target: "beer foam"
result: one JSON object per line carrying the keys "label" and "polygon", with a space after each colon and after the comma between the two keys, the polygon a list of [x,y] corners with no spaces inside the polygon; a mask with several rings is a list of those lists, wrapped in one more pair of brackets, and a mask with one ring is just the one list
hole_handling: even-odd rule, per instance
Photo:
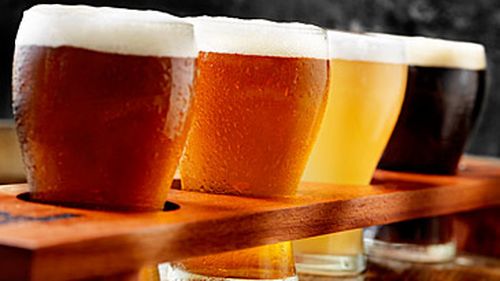
{"label": "beer foam", "polygon": [[358,61],[389,63],[400,64],[406,64],[404,44],[400,41],[394,39],[377,37],[347,32],[328,30],[329,52],[330,58]]}
{"label": "beer foam", "polygon": [[145,11],[105,7],[95,7],[79,5],[74,6],[64,5],[37,5],[25,11],[18,32],[16,40],[16,46],[29,45],[52,47],[69,46],[110,53],[147,56],[196,57],[197,53],[194,38],[193,26],[179,18],[168,14],[154,11]]}
{"label": "beer foam", "polygon": [[484,45],[468,42],[455,41],[423,37],[412,37],[384,34],[371,34],[378,37],[391,38],[399,39],[403,41],[405,45],[407,61],[408,65],[435,67],[456,68],[474,70],[481,70],[486,68],[486,57]]}
{"label": "beer foam", "polygon": [[195,34],[199,51],[221,53],[248,55],[273,56],[278,57],[301,57],[326,59],[328,51],[326,36],[326,31],[316,26],[298,23],[281,23],[258,19],[241,19],[222,17],[214,17],[202,16],[200,17],[185,18],[190,22],[194,24],[195,30]]}

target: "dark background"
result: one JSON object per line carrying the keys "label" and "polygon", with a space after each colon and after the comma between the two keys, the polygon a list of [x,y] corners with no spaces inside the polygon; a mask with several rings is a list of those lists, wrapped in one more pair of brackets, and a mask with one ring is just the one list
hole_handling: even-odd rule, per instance
{"label": "dark background", "polygon": [[500,156],[500,110],[500,80],[496,79],[500,72],[500,1],[492,0],[162,0],[129,1],[125,0],[105,1],[44,1],[0,0],[0,118],[11,117],[10,98],[10,77],[15,34],[21,17],[22,11],[38,3],[87,4],[99,6],[110,6],[157,9],[182,16],[189,15],[224,15],[247,18],[263,18],[284,21],[298,21],[319,25],[324,27],[358,31],[371,31],[413,35],[420,35],[459,40],[479,42],[486,46],[488,55],[489,96],[483,109],[483,115],[469,144],[468,152],[479,154]]}

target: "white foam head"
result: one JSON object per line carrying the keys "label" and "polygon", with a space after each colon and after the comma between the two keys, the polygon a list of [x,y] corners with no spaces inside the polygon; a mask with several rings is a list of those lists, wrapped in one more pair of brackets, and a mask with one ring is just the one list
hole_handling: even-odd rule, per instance
{"label": "white foam head", "polygon": [[247,20],[223,17],[213,17],[204,16],[186,19],[195,25],[195,33],[199,51],[231,54],[252,55],[283,57],[301,57],[326,59],[328,51],[326,36],[326,31],[316,26],[297,23],[280,23],[263,20]]}
{"label": "white foam head", "polygon": [[433,67],[456,68],[474,70],[482,70],[486,68],[486,58],[485,49],[483,45],[475,43],[455,41],[422,37],[412,37],[384,34],[371,34],[378,37],[398,39],[404,42],[406,51],[408,65]]}
{"label": "white foam head", "polygon": [[31,45],[51,47],[69,46],[110,53],[147,56],[196,57],[197,53],[194,38],[193,26],[186,22],[169,14],[153,11],[144,11],[104,7],[99,8],[79,5],[75,6],[59,5],[37,5],[25,12],[17,34],[16,46]]}
{"label": "white foam head", "polygon": [[375,62],[401,64],[406,64],[404,44],[399,40],[387,38],[381,38],[360,34],[330,30],[328,31],[329,51],[330,58],[357,61]]}

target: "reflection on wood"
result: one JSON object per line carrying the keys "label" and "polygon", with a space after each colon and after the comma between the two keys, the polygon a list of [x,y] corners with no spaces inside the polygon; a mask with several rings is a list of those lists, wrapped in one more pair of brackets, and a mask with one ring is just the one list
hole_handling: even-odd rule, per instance
{"label": "reflection on wood", "polygon": [[419,264],[386,260],[369,259],[368,268],[366,272],[360,276],[349,278],[341,278],[304,275],[299,275],[300,281],[404,281],[489,281],[500,280],[500,260],[494,259],[488,259],[483,257],[466,255],[461,255],[453,262],[442,264]]}
{"label": "reflection on wood", "polygon": [[[471,212],[455,214],[454,225],[457,235],[457,246],[459,250],[476,254],[500,258],[500,207],[496,207],[484,209]],[[500,185],[496,188],[500,189]]]}

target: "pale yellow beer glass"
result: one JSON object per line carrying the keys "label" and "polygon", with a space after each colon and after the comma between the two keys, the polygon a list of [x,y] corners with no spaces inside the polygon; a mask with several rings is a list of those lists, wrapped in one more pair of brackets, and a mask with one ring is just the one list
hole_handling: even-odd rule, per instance
{"label": "pale yellow beer glass", "polygon": [[[325,114],[316,143],[303,176],[303,181],[333,184],[331,188],[345,188],[349,185],[369,185],[378,162],[393,130],[403,102],[407,76],[407,66],[405,62],[404,48],[400,40],[376,38],[366,35],[328,31],[330,66],[330,76],[329,97]],[[363,254],[362,229],[357,229],[343,232],[296,241],[294,243],[297,271],[305,273],[327,275],[353,275],[365,270],[365,259]]]}

